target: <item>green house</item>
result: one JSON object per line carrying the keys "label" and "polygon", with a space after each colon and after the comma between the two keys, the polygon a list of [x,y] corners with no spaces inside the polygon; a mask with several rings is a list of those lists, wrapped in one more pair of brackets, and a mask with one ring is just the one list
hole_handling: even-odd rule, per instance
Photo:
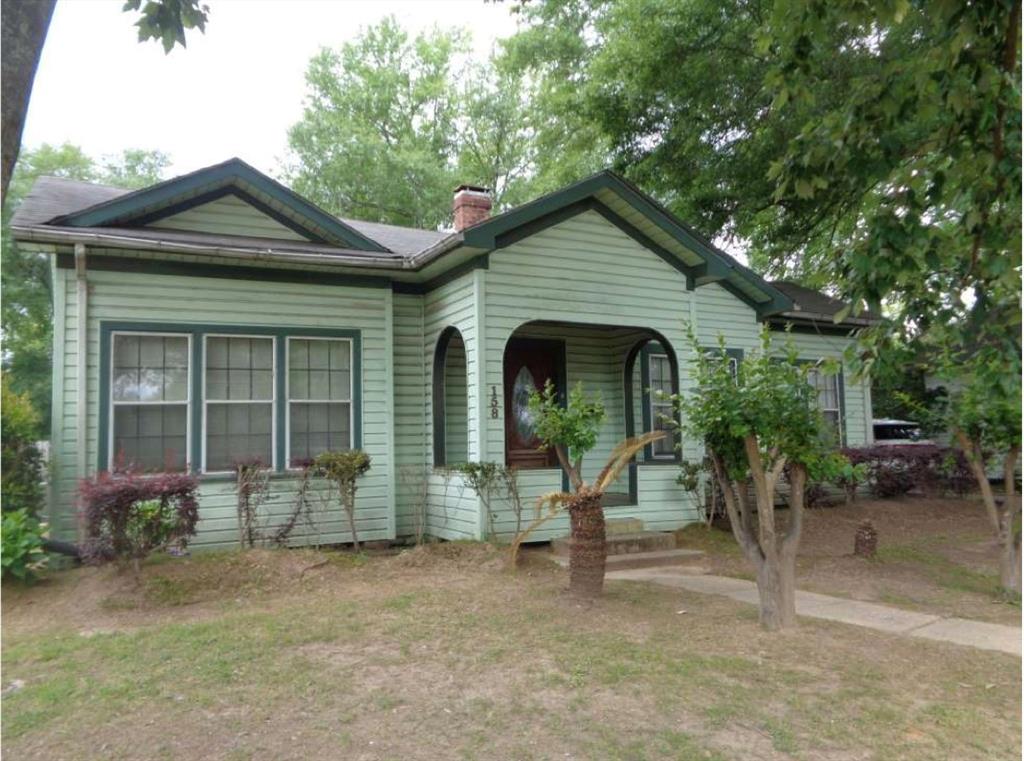
{"label": "green house", "polygon": [[[537,448],[524,403],[530,392],[549,378],[563,389],[580,381],[601,394],[609,415],[588,467],[594,472],[620,439],[660,425],[666,409],[655,392],[685,390],[689,380],[686,323],[710,346],[722,336],[734,357],[755,348],[763,322],[791,334],[807,360],[841,356],[863,318],[833,319],[843,305],[821,294],[786,283],[769,283],[719,250],[630,183],[608,171],[492,217],[487,191],[463,185],[454,195],[455,231],[418,230],[334,217],[238,159],[234,159],[135,192],[55,178],[40,178],[12,222],[18,245],[49,255],[52,263],[54,312],[52,471],[49,517],[56,537],[76,537],[76,486],[81,477],[124,466],[194,471],[202,480],[198,545],[228,545],[238,541],[233,469],[238,460],[259,458],[271,468],[270,520],[283,519],[291,510],[299,464],[326,448],[361,447],[374,461],[359,490],[357,524],[361,540],[389,540],[423,534],[448,539],[484,537],[492,526],[507,537],[516,527],[512,509],[499,501],[489,517],[475,495],[445,466],[469,460],[516,464],[524,506],[562,486],[562,475],[551,458]],[[695,506],[677,483],[679,450],[667,439],[644,451],[607,496],[607,515],[641,518],[650,530],[673,530],[696,518]],[[845,445],[869,444],[872,418],[869,385],[846,374],[817,376],[821,407]],[[345,542],[351,539],[340,508],[325,506],[316,542]],[[555,521],[534,537],[540,541],[566,532],[566,524]],[[682,457],[698,456],[700,443],[683,440]],[[299,544],[315,539],[305,528],[292,537]]]}

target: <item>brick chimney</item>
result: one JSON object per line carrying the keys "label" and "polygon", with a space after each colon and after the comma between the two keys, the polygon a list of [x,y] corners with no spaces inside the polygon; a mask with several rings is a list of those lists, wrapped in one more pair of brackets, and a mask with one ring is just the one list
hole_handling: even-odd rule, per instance
{"label": "brick chimney", "polygon": [[492,207],[490,191],[486,188],[464,184],[455,189],[453,201],[454,223],[455,231],[461,231],[488,218]]}

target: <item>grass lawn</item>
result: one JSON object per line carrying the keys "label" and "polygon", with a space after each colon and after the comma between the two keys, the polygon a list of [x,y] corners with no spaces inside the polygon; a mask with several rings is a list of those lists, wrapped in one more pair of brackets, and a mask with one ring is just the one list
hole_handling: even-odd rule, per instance
{"label": "grass lawn", "polygon": [[395,556],[354,559],[347,554],[306,551],[215,553],[148,564],[140,588],[109,570],[81,569],[59,573],[31,589],[4,588],[2,731],[4,758],[427,759],[985,759],[1020,758],[1020,658],[807,620],[795,631],[770,636],[757,628],[755,608],[720,598],[629,582],[612,582],[599,604],[583,608],[562,595],[566,576],[535,557],[515,575],[504,570],[502,557],[484,544],[431,545]]}

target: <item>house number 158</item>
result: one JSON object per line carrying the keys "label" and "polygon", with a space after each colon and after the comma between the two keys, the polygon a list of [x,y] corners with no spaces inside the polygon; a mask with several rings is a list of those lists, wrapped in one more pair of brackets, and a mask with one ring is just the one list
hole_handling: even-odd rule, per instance
{"label": "house number 158", "polygon": [[493,420],[499,418],[499,401],[496,386],[492,386],[492,391],[490,399],[490,416]]}

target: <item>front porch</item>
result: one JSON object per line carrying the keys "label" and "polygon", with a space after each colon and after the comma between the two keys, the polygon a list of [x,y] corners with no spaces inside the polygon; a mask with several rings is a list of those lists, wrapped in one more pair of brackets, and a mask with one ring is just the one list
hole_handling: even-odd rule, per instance
{"label": "front porch", "polygon": [[[550,379],[563,397],[580,381],[588,394],[599,393],[607,415],[594,449],[583,458],[583,479],[594,480],[618,443],[629,436],[664,427],[659,415],[671,413],[671,407],[659,401],[657,391],[678,392],[680,374],[675,348],[657,330],[619,325],[592,325],[559,321],[531,321],[517,327],[482,360],[487,372],[479,405],[472,402],[474,351],[456,330],[442,336],[435,351],[433,392],[434,466],[428,511],[429,532],[442,536],[454,526],[467,530],[474,508],[478,513],[476,537],[493,533],[506,540],[532,518],[538,497],[569,488],[555,455],[539,450],[527,405],[529,394]],[[697,509],[676,482],[679,458],[678,439],[669,437],[643,451],[606,495],[606,513],[609,518],[638,518],[650,530],[667,532],[694,520]],[[483,426],[488,459],[517,469],[522,517],[518,522],[512,505],[502,497],[492,500],[490,515],[457,476],[446,469],[467,459],[478,425]],[[565,534],[569,525],[564,515],[548,523],[530,538],[541,542]]]}

